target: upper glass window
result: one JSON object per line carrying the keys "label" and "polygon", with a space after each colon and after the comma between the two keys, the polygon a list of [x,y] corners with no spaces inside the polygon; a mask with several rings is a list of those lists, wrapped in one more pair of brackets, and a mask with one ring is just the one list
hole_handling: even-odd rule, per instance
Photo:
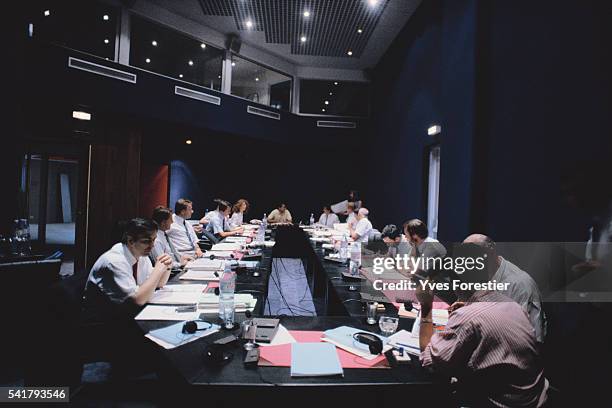
{"label": "upper glass window", "polygon": [[300,82],[300,113],[328,115],[349,116],[365,117],[369,115],[369,84],[362,82],[336,81],[314,80],[302,79]]}
{"label": "upper glass window", "polygon": [[231,94],[237,96],[278,109],[285,110],[290,110],[291,106],[291,96],[292,78],[289,76],[265,67],[240,57],[233,55],[232,60]]}
{"label": "upper glass window", "polygon": [[131,21],[130,54],[130,65],[220,91],[222,70],[223,51],[213,47],[186,35],[136,16],[132,16]]}
{"label": "upper glass window", "polygon": [[91,1],[64,0],[60,1],[37,2],[35,6],[31,6],[30,10],[31,36],[37,39],[54,43],[110,60],[115,60],[115,52],[116,38],[119,27],[119,10],[111,6]]}

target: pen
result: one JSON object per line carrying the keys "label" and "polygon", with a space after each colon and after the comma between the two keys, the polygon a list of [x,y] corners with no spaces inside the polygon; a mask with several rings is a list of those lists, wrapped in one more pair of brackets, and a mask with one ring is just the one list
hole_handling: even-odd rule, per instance
{"label": "pen", "polygon": [[418,347],[406,344],[400,343],[399,342],[395,344],[397,345],[410,348],[417,350],[420,350],[420,347]]}
{"label": "pen", "polygon": [[178,307],[174,310],[179,313],[186,312],[193,312],[197,310],[196,307],[196,305],[192,305],[188,306]]}

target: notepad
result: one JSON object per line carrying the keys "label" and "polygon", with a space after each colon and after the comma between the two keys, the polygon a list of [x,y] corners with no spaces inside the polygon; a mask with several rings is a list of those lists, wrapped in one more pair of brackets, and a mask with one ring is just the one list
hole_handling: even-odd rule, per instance
{"label": "notepad", "polygon": [[206,284],[190,284],[188,285],[167,285],[163,288],[157,290],[153,294],[148,302],[150,304],[197,304],[204,291],[206,288]]}
{"label": "notepad", "polygon": [[292,377],[326,376],[343,375],[343,371],[334,345],[327,343],[293,343],[291,346],[291,365],[290,372]]}
{"label": "notepad", "polygon": [[241,245],[237,243],[227,242],[225,243],[219,243],[212,246],[211,251],[232,251],[239,250],[241,249]]}
{"label": "notepad", "polygon": [[219,277],[221,274],[214,275],[215,271],[197,270],[188,270],[178,278],[181,280],[186,280],[209,281],[219,281]]}
{"label": "notepad", "polygon": [[225,262],[224,260],[214,260],[203,258],[198,258],[187,263],[185,267],[188,270],[216,271],[223,270]]}

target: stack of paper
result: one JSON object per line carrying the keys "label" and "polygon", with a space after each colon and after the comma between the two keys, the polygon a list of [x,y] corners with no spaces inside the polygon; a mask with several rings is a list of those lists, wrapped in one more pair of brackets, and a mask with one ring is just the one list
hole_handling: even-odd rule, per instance
{"label": "stack of paper", "polygon": [[184,322],[180,322],[170,326],[152,331],[144,336],[148,338],[166,349],[171,349],[217,332],[220,329],[218,325],[205,322],[197,322],[199,328],[209,328],[206,330],[199,330],[192,334],[182,333]]}
{"label": "stack of paper", "polygon": [[223,270],[225,264],[224,260],[216,259],[212,260],[207,258],[200,258],[190,261],[186,264],[185,268],[189,270],[215,271]]}
{"label": "stack of paper", "polygon": [[164,305],[147,305],[135,318],[135,320],[148,320],[171,321],[175,321],[194,320],[198,318],[201,312],[194,308],[194,311],[184,312],[178,311],[181,307]]}
{"label": "stack of paper", "polygon": [[401,330],[389,337],[386,345],[383,350],[386,351],[390,349],[394,346],[398,348],[402,348],[407,353],[418,356],[420,355],[419,337],[413,337],[411,332],[405,330]]}
{"label": "stack of paper", "polygon": [[234,251],[239,250],[241,249],[241,245],[239,243],[227,242],[221,242],[223,243],[219,243],[212,246],[211,251]]}
{"label": "stack of paper", "polygon": [[336,349],[332,344],[320,343],[293,343],[291,350],[291,367],[290,372],[292,377],[322,376],[343,375],[343,370],[340,363]]}
{"label": "stack of paper", "polygon": [[[199,298],[198,309],[200,313],[211,313],[218,312],[219,308],[219,297],[213,293],[205,293]],[[258,300],[250,294],[235,294],[234,296],[235,312],[244,312],[247,310],[253,310]]]}
{"label": "stack of paper", "polygon": [[354,328],[346,326],[342,326],[335,329],[325,331],[322,340],[330,343],[340,348],[367,360],[373,360],[380,356],[371,354],[367,345],[354,340],[353,335],[356,333],[361,332],[374,335],[380,338],[383,343],[383,347],[386,343],[386,339],[373,333],[367,332]]}
{"label": "stack of paper", "polygon": [[215,276],[215,271],[197,270],[188,270],[178,278],[181,280],[186,280],[209,281],[219,281],[219,277],[222,273],[218,273],[219,276]]}
{"label": "stack of paper", "polygon": [[163,288],[157,290],[152,296],[148,303],[153,304],[195,304],[199,302],[199,300],[207,286],[206,284],[187,284],[183,285],[167,285]]}
{"label": "stack of paper", "polygon": [[230,236],[224,239],[225,244],[226,243],[233,243],[246,244],[248,239],[248,237],[244,236]]}

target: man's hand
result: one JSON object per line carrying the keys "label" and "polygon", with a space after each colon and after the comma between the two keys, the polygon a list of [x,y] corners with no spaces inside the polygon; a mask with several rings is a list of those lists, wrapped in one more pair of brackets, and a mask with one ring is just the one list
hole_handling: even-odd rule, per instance
{"label": "man's hand", "polygon": [[172,267],[172,258],[167,254],[162,254],[156,259],[155,268],[163,272],[164,272]]}
{"label": "man's hand", "polygon": [[195,252],[196,259],[197,258],[199,258],[203,256],[203,254],[202,250],[198,247],[196,247]]}
{"label": "man's hand", "polygon": [[449,315],[451,314],[458,309],[464,306],[465,306],[465,302],[454,302],[453,304],[449,306],[448,311]]}
{"label": "man's hand", "polygon": [[417,284],[416,293],[417,300],[418,300],[421,307],[421,315],[424,316],[428,315],[431,311],[433,306],[433,297],[434,299],[433,291],[427,286],[428,280],[426,279],[425,284],[426,289],[423,289],[423,286],[421,284]]}
{"label": "man's hand", "polygon": [[193,226],[194,231],[197,233],[202,233],[203,229],[203,228],[202,224],[197,224]]}
{"label": "man's hand", "polygon": [[180,262],[181,266],[187,265],[186,264],[186,263],[193,260],[194,258],[192,256],[186,255],[182,255],[181,258]]}

